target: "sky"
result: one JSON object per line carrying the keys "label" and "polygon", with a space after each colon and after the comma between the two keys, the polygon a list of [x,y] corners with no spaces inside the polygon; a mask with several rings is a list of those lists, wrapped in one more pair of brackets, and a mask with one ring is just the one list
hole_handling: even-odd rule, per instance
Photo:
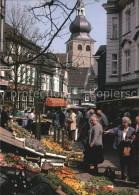
{"label": "sky", "polygon": [[[106,43],[106,16],[107,18],[106,12],[102,6],[102,4],[107,2],[107,0],[84,0],[85,7],[86,11],[86,18],[90,23],[92,27],[92,29],[90,33],[91,38],[92,38],[96,41],[95,44],[95,52],[96,52],[100,45],[105,45]],[[51,46],[51,50],[54,52],[65,53],[66,51],[66,46],[65,44],[66,42],[69,38],[71,34],[69,30],[69,25],[66,25],[68,26],[64,29],[64,33],[65,35],[60,38],[56,38],[53,42]],[[8,9],[13,4],[18,1],[18,2],[20,5],[22,7],[27,4],[31,6],[38,1],[34,0],[7,0],[6,5]],[[45,25],[40,25],[40,31],[44,32],[45,28]],[[71,18],[72,22],[74,20],[76,16],[76,12],[75,11]],[[70,2],[71,6],[75,4],[75,0],[70,0]],[[63,2],[65,1],[67,0],[63,0]],[[60,20],[62,21],[62,17]],[[68,4],[69,2],[69,0],[68,0]],[[57,12],[58,14],[58,9]]]}

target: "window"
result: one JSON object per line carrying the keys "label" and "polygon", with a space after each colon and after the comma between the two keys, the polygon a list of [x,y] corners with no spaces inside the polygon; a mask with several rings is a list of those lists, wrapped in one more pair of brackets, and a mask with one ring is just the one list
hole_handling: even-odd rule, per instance
{"label": "window", "polygon": [[83,89],[82,88],[78,88],[78,94],[82,94],[83,93]]}
{"label": "window", "polygon": [[85,94],[85,101],[89,101],[90,99],[90,95],[89,94]]}
{"label": "window", "polygon": [[29,101],[32,102],[34,101],[34,97],[31,95],[29,95]]}
{"label": "window", "polygon": [[125,56],[124,60],[125,58],[125,64],[124,62],[125,66],[125,72],[128,73],[130,72],[130,50],[126,50],[128,51],[125,51]]}
{"label": "window", "polygon": [[76,88],[74,88],[74,94],[77,94],[78,93],[78,89]]}
{"label": "window", "polygon": [[27,95],[23,95],[22,97],[22,101],[27,101]]}
{"label": "window", "polygon": [[72,57],[69,53],[68,56],[68,62],[72,62]]}
{"label": "window", "polygon": [[82,50],[82,45],[78,45],[78,50]]}
{"label": "window", "polygon": [[46,88],[47,91],[49,91],[49,85],[50,77],[47,75]]}
{"label": "window", "polygon": [[126,14],[125,17],[125,22],[126,28],[126,32],[129,32],[130,30],[130,10],[129,10],[124,14]]}
{"label": "window", "polygon": [[79,100],[73,100],[73,104],[77,104],[78,105],[79,104]]}
{"label": "window", "polygon": [[112,38],[114,39],[118,38],[118,17],[113,17],[112,20]]}
{"label": "window", "polygon": [[112,54],[112,63],[111,74],[113,75],[117,75],[117,71],[118,61],[118,55],[116,54]]}
{"label": "window", "polygon": [[88,44],[86,47],[86,51],[90,51],[90,46]]}
{"label": "window", "polygon": [[71,88],[68,88],[68,94],[72,93],[71,92]]}

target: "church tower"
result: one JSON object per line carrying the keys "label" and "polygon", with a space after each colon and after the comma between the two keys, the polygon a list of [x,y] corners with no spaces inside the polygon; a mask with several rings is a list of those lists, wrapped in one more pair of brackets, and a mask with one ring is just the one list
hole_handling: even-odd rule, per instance
{"label": "church tower", "polygon": [[74,67],[78,67],[85,68],[90,67],[94,62],[93,56],[94,54],[94,43],[95,41],[91,38],[89,34],[91,30],[91,25],[87,20],[85,16],[85,8],[83,0],[78,0],[78,3],[76,11],[76,16],[75,20],[71,23],[70,28],[69,27],[71,34],[70,39],[66,42],[67,58],[68,63]]}

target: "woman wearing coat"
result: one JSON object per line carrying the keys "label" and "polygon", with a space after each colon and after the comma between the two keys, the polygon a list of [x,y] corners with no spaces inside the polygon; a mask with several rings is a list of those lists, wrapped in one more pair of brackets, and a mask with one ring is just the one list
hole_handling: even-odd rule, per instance
{"label": "woman wearing coat", "polygon": [[84,161],[86,165],[93,165],[94,169],[93,170],[94,173],[98,173],[98,164],[103,163],[104,160],[103,153],[102,139],[103,129],[101,125],[98,121],[98,118],[96,116],[92,116],[90,119],[91,126],[89,134],[89,142],[86,148],[85,153]]}
{"label": "woman wearing coat", "polygon": [[70,114],[69,118],[70,122],[69,120],[70,123],[69,128],[69,136],[73,143],[75,141],[75,137],[76,123],[76,114],[72,111],[74,110],[70,109]]}
{"label": "woman wearing coat", "polygon": [[134,158],[134,154],[133,143],[134,139],[135,129],[130,126],[131,125],[131,121],[130,118],[126,117],[123,117],[122,120],[122,125],[119,125],[118,127],[105,131],[105,134],[109,133],[114,134],[116,134],[116,137],[113,146],[114,149],[119,149],[120,158],[121,174],[121,179],[126,179],[124,170],[125,166],[128,166],[128,171],[127,180],[130,180],[131,174],[131,168],[132,162]]}

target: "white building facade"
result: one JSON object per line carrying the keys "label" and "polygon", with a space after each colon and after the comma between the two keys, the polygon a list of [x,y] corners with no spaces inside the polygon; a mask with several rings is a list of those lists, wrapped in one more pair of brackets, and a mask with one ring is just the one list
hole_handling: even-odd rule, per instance
{"label": "white building facade", "polygon": [[[107,45],[106,52],[107,50],[106,59],[106,89],[112,90],[118,90],[117,94],[120,92],[119,97],[123,97],[127,95],[132,96],[139,96],[139,0],[133,0],[135,1],[127,0],[108,0],[106,4],[103,4],[103,6],[107,12]],[[121,95],[122,92],[122,96]]]}

